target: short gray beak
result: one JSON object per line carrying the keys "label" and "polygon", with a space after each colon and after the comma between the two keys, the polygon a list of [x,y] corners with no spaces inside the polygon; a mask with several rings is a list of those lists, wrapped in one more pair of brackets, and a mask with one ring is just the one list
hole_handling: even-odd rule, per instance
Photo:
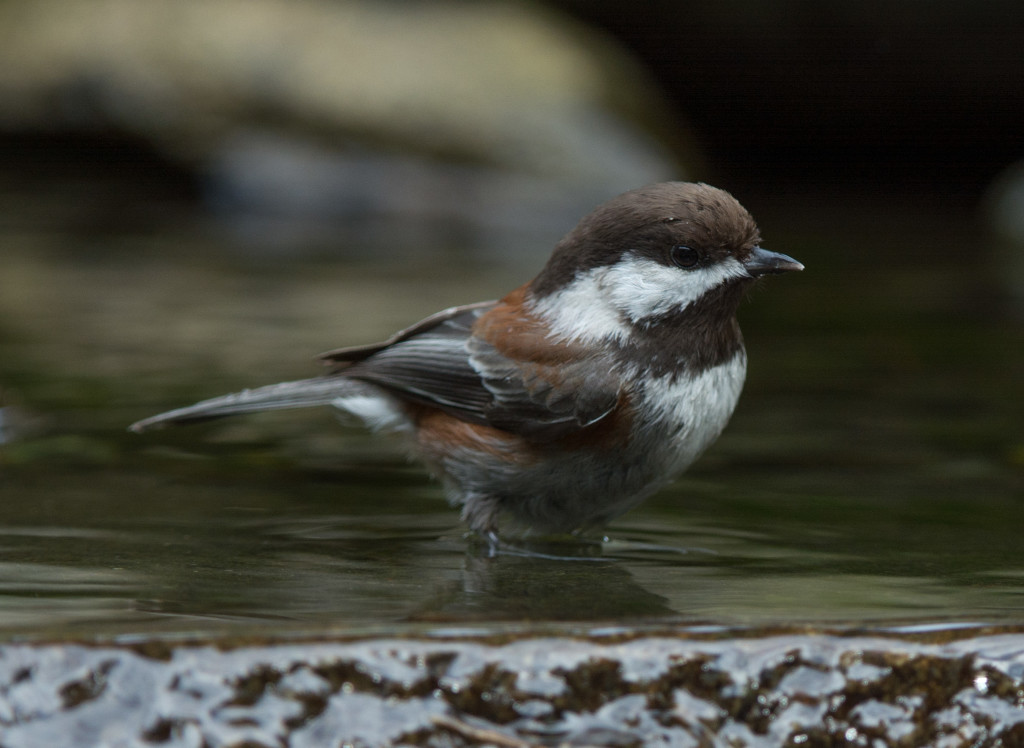
{"label": "short gray beak", "polygon": [[777,274],[785,272],[804,270],[804,265],[787,255],[770,251],[759,247],[755,247],[743,264],[748,273],[753,277],[757,277],[768,274]]}

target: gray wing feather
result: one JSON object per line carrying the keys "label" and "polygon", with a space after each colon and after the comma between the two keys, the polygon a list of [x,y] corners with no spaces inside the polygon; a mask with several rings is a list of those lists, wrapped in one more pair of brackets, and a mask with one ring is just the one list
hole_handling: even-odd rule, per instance
{"label": "gray wing feather", "polygon": [[373,383],[413,400],[445,409],[474,422],[484,422],[484,411],[490,399],[490,395],[469,362],[464,339],[445,339],[429,335],[395,344],[343,370],[344,376]]}
{"label": "gray wing feather", "polygon": [[345,377],[365,381],[384,388],[405,399],[441,408],[467,421],[483,424],[487,423],[484,411],[491,397],[468,360],[467,343],[471,336],[473,324],[480,315],[494,306],[495,301],[448,309],[392,337],[392,343],[340,350],[325,354],[327,360],[338,364],[334,370]]}

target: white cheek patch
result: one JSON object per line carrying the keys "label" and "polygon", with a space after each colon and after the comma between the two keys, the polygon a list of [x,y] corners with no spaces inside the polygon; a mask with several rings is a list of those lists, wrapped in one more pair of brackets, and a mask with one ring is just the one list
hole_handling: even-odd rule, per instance
{"label": "white cheek patch", "polygon": [[632,332],[632,325],[645,319],[683,310],[710,290],[728,281],[750,277],[740,261],[731,257],[710,267],[686,270],[627,254],[613,265],[596,268],[579,275],[563,289],[534,302],[533,309],[549,323],[556,338],[587,343],[605,340],[625,341]]}
{"label": "white cheek patch", "polygon": [[739,261],[731,257],[709,267],[686,270],[626,254],[619,262],[607,269],[604,292],[610,296],[613,305],[622,311],[631,322],[638,322],[643,319],[681,311],[701,298],[704,294],[728,281],[749,277],[747,271]]}
{"label": "white cheek patch", "polygon": [[629,325],[612,303],[604,279],[610,268],[600,267],[579,275],[565,288],[532,303],[532,310],[548,322],[555,338],[568,341],[591,342],[606,340],[624,340],[631,332]]}

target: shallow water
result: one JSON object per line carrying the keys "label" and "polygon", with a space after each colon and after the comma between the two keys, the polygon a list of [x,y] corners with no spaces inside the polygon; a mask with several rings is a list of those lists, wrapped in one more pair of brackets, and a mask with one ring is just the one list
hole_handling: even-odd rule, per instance
{"label": "shallow water", "polygon": [[18,228],[7,231],[0,297],[0,637],[7,642],[136,641],[174,634],[194,640],[278,636],[368,637],[400,631],[488,631],[514,624],[527,633],[565,620],[642,631],[644,626],[737,627],[748,634],[791,626],[845,631],[905,626],[944,629],[973,623],[1014,625],[1024,621],[1024,430],[1024,329],[1000,303],[999,269],[988,262],[963,262],[970,224],[947,217],[907,215],[887,226],[788,215],[766,203],[759,217],[770,245],[804,261],[806,273],[767,280],[740,312],[752,368],[741,404],[725,435],[687,475],[593,539],[526,539],[496,558],[464,531],[438,488],[394,443],[340,427],[327,411],[270,414],[134,436],[124,428],[138,418],[210,395],[315,373],[314,353],[339,345],[371,341],[447,305],[494,296],[530,275],[494,259],[448,250],[441,258],[391,257],[378,261],[243,259],[205,232],[90,237]]}
{"label": "shallow water", "polygon": [[313,262],[242,263],[204,257],[195,247],[168,257],[166,237],[123,239],[117,248],[84,245],[73,237],[26,237],[9,252],[2,282],[4,415],[12,438],[2,449],[0,633],[105,629],[202,631],[209,626],[366,625],[414,620],[580,619],[667,616],[688,621],[744,622],[937,619],[1018,620],[1024,607],[1024,564],[1018,533],[1024,523],[1023,330],[1008,317],[976,303],[987,288],[985,272],[966,277],[953,257],[921,266],[915,245],[903,245],[886,271],[803,237],[778,242],[807,263],[805,274],[768,279],[741,311],[752,368],[738,412],[720,442],[680,481],[606,529],[607,541],[532,548],[535,554],[586,560],[553,560],[512,555],[487,558],[484,548],[466,536],[437,486],[390,441],[342,427],[324,410],[256,416],[135,436],[123,430],[135,418],[221,392],[316,372],[312,354],[338,344],[370,340],[454,301],[494,296],[513,270],[457,260],[458,278],[429,267]]}

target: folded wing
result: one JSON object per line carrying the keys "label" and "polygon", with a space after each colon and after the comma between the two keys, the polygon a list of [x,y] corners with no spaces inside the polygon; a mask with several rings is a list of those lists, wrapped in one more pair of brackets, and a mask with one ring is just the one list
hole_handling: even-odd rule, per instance
{"label": "folded wing", "polygon": [[[379,344],[331,351],[322,357],[335,365],[331,372],[383,387],[402,399],[440,409],[468,422],[492,426],[538,441],[548,441],[584,429],[608,415],[619,402],[621,385],[612,364],[601,355],[546,340],[539,322],[496,301],[445,310]],[[514,346],[502,345],[502,332],[513,334]]]}

